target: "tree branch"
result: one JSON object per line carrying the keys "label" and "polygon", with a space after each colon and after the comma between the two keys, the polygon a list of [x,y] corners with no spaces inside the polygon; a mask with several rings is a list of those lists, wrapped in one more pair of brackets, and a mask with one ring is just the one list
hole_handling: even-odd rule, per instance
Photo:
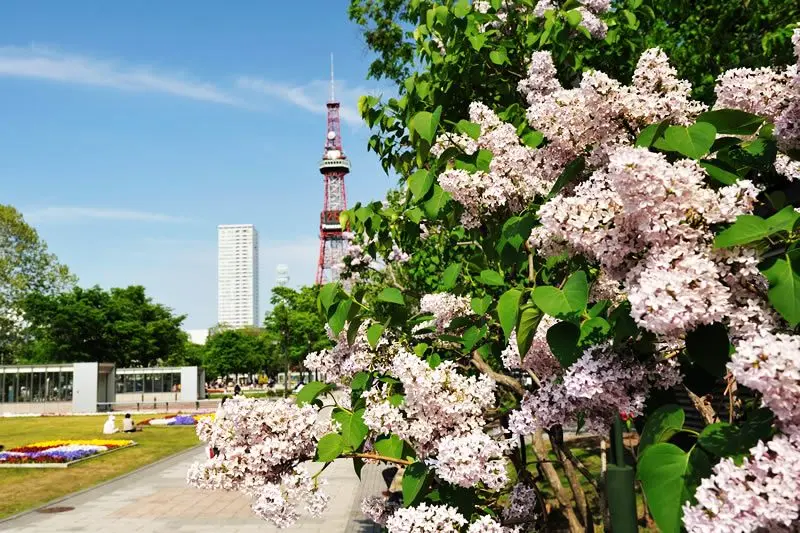
{"label": "tree branch", "polygon": [[711,404],[705,399],[698,396],[686,387],[684,387],[696,410],[700,413],[706,424],[713,424],[718,418]]}
{"label": "tree branch", "polygon": [[483,359],[477,351],[472,353],[472,364],[481,372],[495,380],[498,383],[512,390],[521,396],[524,396],[525,390],[521,383],[512,377],[494,371]]}
{"label": "tree branch", "polygon": [[364,459],[381,461],[391,463],[400,464],[398,465],[408,466],[414,463],[414,461],[399,459],[383,456],[378,454],[370,453],[350,453],[340,456],[343,458],[357,458]]}

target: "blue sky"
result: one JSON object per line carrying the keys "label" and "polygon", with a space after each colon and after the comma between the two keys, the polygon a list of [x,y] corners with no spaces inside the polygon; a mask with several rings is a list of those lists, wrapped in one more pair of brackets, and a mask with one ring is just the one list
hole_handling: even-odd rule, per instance
{"label": "blue sky", "polygon": [[375,156],[365,150],[369,133],[357,117],[356,105],[359,94],[378,94],[387,87],[365,77],[370,58],[356,27],[346,19],[348,0],[293,2],[240,1],[226,4],[204,0],[112,2],[98,0],[62,1],[5,0],[0,7],[0,202],[17,206],[54,251],[79,277],[81,285],[122,286],[141,283],[157,301],[187,315],[186,328],[207,328],[216,322],[216,225],[223,223],[254,223],[259,231],[261,250],[261,297],[263,314],[279,262],[289,265],[293,285],[313,283],[318,251],[318,218],[322,203],[322,179],[316,167],[324,142],[330,52],[334,52],[338,99],[342,102],[344,148],[353,165],[347,182],[349,203],[380,198],[395,181],[384,174]]}

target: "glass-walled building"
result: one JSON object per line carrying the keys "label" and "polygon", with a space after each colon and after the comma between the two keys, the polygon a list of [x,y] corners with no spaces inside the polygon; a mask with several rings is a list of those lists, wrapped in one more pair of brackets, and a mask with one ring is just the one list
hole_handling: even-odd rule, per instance
{"label": "glass-walled building", "polygon": [[32,403],[55,402],[71,402],[73,398],[74,368],[72,364],[57,365],[0,366],[0,403]]}
{"label": "glass-walled building", "polygon": [[116,377],[116,394],[131,393],[175,393],[180,392],[181,384],[181,376],[180,369],[159,369],[141,368],[139,369],[118,369]]}

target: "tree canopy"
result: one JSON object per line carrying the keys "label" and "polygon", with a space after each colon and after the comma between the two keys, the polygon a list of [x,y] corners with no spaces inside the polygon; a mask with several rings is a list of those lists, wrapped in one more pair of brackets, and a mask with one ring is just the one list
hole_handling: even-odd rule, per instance
{"label": "tree canopy", "polygon": [[70,291],[56,294],[32,293],[25,297],[21,306],[27,326],[28,345],[25,350],[25,358],[31,362],[85,362],[90,361],[111,362],[121,367],[142,366],[156,366],[184,351],[187,335],[180,329],[185,316],[175,316],[169,308],[153,302],[146,294],[144,287],[136,286],[106,290],[96,286],[86,289],[77,286]]}
{"label": "tree canopy", "polygon": [[31,294],[54,295],[73,286],[76,280],[67,267],[59,263],[55,255],[49,252],[45,243],[40,238],[36,230],[26,223],[21,213],[10,205],[0,205],[0,353],[6,362],[10,362],[18,351],[22,326],[20,305],[22,301]]}

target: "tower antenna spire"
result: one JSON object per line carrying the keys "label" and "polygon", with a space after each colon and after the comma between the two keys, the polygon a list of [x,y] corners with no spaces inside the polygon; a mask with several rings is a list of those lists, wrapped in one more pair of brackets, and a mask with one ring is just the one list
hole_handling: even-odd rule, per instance
{"label": "tower antenna spire", "polygon": [[331,55],[331,102],[335,102],[335,95],[334,74],[334,57],[332,52]]}

